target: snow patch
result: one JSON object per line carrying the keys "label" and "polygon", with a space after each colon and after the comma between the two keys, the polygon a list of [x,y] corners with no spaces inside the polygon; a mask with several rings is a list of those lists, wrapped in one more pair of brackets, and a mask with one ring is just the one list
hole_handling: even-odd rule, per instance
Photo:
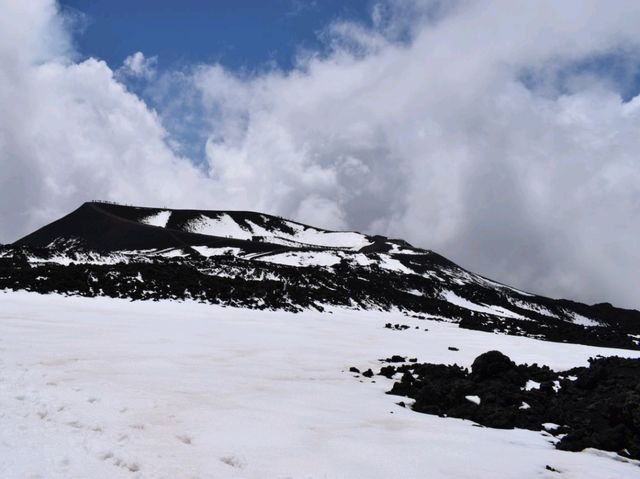
{"label": "snow patch", "polygon": [[282,235],[300,242],[319,246],[343,248],[358,250],[371,244],[365,235],[354,232],[331,232],[319,230],[311,227],[307,227],[294,223],[288,223],[289,226],[296,231],[294,235]]}
{"label": "snow patch", "polygon": [[255,260],[278,264],[302,267],[315,266],[321,266],[328,267],[340,263],[342,256],[336,252],[316,251],[318,252],[289,252],[266,256],[260,256]]}
{"label": "snow patch", "polygon": [[601,324],[600,323],[596,321],[581,315],[577,313],[572,313],[573,319],[573,323],[579,325],[589,327],[594,327],[601,326]]}
{"label": "snow patch", "polygon": [[518,300],[510,300],[513,305],[523,309],[539,313],[540,314],[551,317],[557,317],[557,315],[553,313],[548,309],[546,307]]}
{"label": "snow patch", "polygon": [[148,225],[165,228],[171,215],[171,211],[161,211],[159,212],[141,219],[140,222]]}
{"label": "snow patch", "polygon": [[448,290],[443,292],[444,299],[448,302],[469,310],[495,315],[519,319],[527,319],[522,316],[505,308],[498,306],[488,306],[474,303],[466,299],[459,296],[452,291]]}
{"label": "snow patch", "polygon": [[404,290],[405,293],[411,294],[417,296],[424,296],[423,292],[419,290],[415,289],[410,289],[408,290]]}
{"label": "snow patch", "polygon": [[393,271],[406,274],[414,274],[415,272],[404,265],[398,260],[393,258],[386,254],[380,254],[380,262],[378,263],[381,268],[386,270]]}
{"label": "snow patch", "polygon": [[246,221],[248,226],[241,225],[228,214],[222,213],[215,217],[210,217],[203,215],[190,221],[185,227],[187,231],[204,235],[217,236],[246,240],[258,238],[263,241],[290,246],[303,246],[308,245],[312,246],[358,250],[363,247],[372,244],[365,235],[354,232],[337,232],[325,231],[295,223],[282,220],[287,229],[294,230],[294,234],[280,230],[269,230],[251,221]]}
{"label": "snow patch", "polygon": [[539,389],[541,385],[541,383],[532,380],[528,380],[525,386],[525,390],[529,391],[530,390],[535,389]]}
{"label": "snow patch", "polygon": [[245,240],[249,240],[253,236],[252,232],[242,228],[229,214],[221,214],[214,218],[203,215],[189,221],[185,227],[185,230],[190,232],[205,235],[232,238]]}
{"label": "snow patch", "polygon": [[163,250],[159,250],[155,253],[159,256],[160,256],[168,258],[181,257],[187,256],[187,252],[186,254],[181,248],[168,248]]}

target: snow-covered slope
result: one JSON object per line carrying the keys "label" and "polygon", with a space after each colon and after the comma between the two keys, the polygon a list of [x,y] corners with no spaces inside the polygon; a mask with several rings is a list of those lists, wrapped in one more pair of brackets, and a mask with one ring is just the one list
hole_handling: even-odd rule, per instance
{"label": "snow-covered slope", "polygon": [[147,208],[92,202],[6,247],[0,247],[0,288],[22,289],[92,296],[128,297],[134,299],[197,299],[208,303],[297,311],[339,306],[361,309],[399,309],[412,314],[431,314],[466,328],[595,345],[638,348],[640,333],[640,312],[620,309],[607,304],[590,305],[536,296],[474,274],[431,251],[415,247],[404,241],[354,232],[329,231],[273,216],[254,212]]}
{"label": "snow-covered slope", "polygon": [[[354,232],[335,232],[323,230],[293,222],[259,214],[253,214],[253,220],[234,218],[234,213],[224,212],[218,213],[204,213],[184,223],[182,230],[203,235],[214,236],[244,240],[255,240],[290,246],[318,246],[339,249],[358,250],[373,243],[365,235]],[[265,227],[269,222],[273,223],[270,228]],[[262,225],[253,221],[259,220]]]}
{"label": "snow-covered slope", "polygon": [[[384,394],[394,381],[383,377],[359,378],[347,370],[353,364],[379,369],[379,359],[403,353],[424,361],[469,366],[476,355],[497,348],[518,362],[546,364],[560,370],[587,364],[588,357],[600,354],[639,357],[637,352],[549,342],[461,329],[451,323],[406,317],[400,313],[335,309],[329,314],[306,310],[303,314],[221,307],[190,302],[134,302],[109,298],[81,298],[20,292],[0,292],[0,478],[131,478],[148,479],[173,478],[391,478],[475,479],[526,478],[639,478],[639,464],[602,451],[565,452],[554,449],[555,438],[544,432],[482,428],[469,421],[420,414],[397,405],[398,397]],[[388,321],[406,323],[410,328],[399,332],[383,327]]]}

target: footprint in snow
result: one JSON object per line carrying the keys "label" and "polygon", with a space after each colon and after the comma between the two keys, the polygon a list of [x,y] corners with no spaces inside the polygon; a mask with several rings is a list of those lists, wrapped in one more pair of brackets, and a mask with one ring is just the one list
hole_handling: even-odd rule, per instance
{"label": "footprint in snow", "polygon": [[[140,470],[140,466],[138,463],[131,461],[127,461],[120,458],[116,457],[112,454],[103,460],[108,460],[112,459],[113,465],[124,469],[128,469],[131,472],[137,472]],[[107,455],[109,454],[111,453],[107,453]]]}
{"label": "footprint in snow", "polygon": [[246,466],[246,462],[244,460],[233,455],[229,455],[231,456],[225,456],[220,458],[220,461],[230,466],[235,468],[240,469],[244,468]]}

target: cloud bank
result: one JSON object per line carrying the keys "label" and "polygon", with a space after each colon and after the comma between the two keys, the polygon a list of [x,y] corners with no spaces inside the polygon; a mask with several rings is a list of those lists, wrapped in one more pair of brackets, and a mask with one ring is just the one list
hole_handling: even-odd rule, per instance
{"label": "cloud bank", "polygon": [[[439,252],[470,269],[521,288],[548,295],[640,307],[636,293],[639,282],[640,190],[640,97],[625,97],[625,76],[588,66],[618,61],[632,78],[638,61],[640,11],[634,1],[402,1],[375,5],[369,25],[336,22],[323,32],[327,51],[301,53],[292,71],[269,69],[252,73],[231,72],[220,65],[194,65],[187,70],[158,74],[143,52],[134,53],[116,72],[99,59],[78,60],[70,38],[68,22],[49,1],[13,2],[1,1],[5,14],[0,20],[0,221],[0,241],[10,241],[76,207],[87,199],[100,198],[139,204],[260,210],[327,227],[348,228],[398,237]],[[189,125],[205,143],[203,159],[182,157],[178,125]],[[154,109],[123,85],[123,74],[145,78]]]}

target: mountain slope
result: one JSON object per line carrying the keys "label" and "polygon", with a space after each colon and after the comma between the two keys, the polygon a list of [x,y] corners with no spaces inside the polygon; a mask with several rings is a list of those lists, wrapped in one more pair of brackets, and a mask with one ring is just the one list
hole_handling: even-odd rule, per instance
{"label": "mountain slope", "polygon": [[420,315],[458,323],[460,327],[535,337],[542,339],[637,349],[640,336],[640,312],[616,308],[608,304],[587,305],[567,300],[556,300],[526,293],[467,271],[434,252],[414,247],[404,241],[352,232],[333,232],[265,214],[249,212],[144,208],[92,202],[86,203],[68,215],[0,250],[0,288],[69,293],[86,296],[108,296],[138,299],[193,299],[204,302],[264,309],[299,311],[310,308],[321,310],[334,306],[362,309],[399,309],[409,315]]}
{"label": "mountain slope", "polygon": [[[45,247],[58,239],[79,239],[85,247],[96,250],[111,251],[126,249],[146,249],[195,246],[232,246],[241,245],[246,249],[254,249],[258,251],[274,249],[278,245],[304,249],[327,248],[334,250],[374,252],[379,251],[399,250],[407,243],[397,240],[388,240],[382,236],[371,237],[355,232],[335,232],[313,227],[266,214],[242,211],[176,210],[126,206],[108,203],[88,202],[64,217],[16,241],[15,245]],[[235,240],[249,242],[254,244],[239,243]]]}

